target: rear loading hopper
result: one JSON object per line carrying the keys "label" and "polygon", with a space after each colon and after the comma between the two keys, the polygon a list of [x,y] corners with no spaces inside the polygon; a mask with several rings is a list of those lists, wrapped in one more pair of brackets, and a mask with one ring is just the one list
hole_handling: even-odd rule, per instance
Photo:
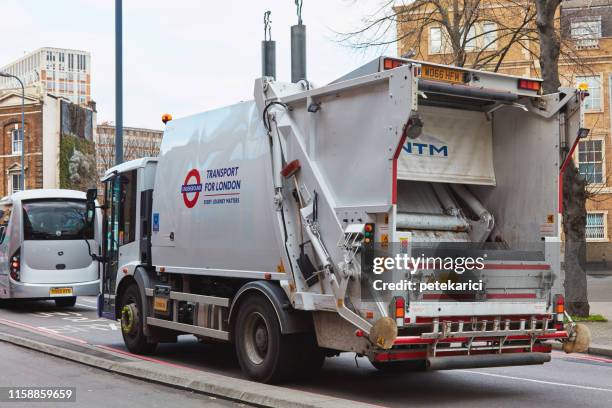
{"label": "rear loading hopper", "polygon": [[[544,339],[568,337],[558,316],[553,313],[561,289],[558,200],[560,145],[576,138],[580,124],[580,96],[573,90],[547,96],[521,89],[517,77],[461,70],[462,83],[432,83],[432,79],[423,77],[424,65],[408,60],[387,71],[381,58],[378,72],[368,75],[365,69],[320,89],[301,91],[292,86],[264,82],[256,86],[257,106],[269,117],[271,138],[280,145],[278,168],[296,160],[301,170],[281,182],[282,190],[296,195],[283,202],[285,218],[300,212],[300,224],[285,237],[296,280],[289,285],[297,309],[314,310],[319,344],[334,349],[360,350],[376,361],[401,358],[406,349],[418,348],[417,358],[446,356],[456,354],[548,351]],[[456,271],[423,268],[407,274],[395,269],[393,279],[405,278],[417,285],[443,279],[481,282],[480,289],[455,292],[443,289],[391,291],[378,292],[367,285],[377,277],[365,277],[369,273],[360,257],[371,245],[394,255],[401,252],[416,256],[424,249],[447,248],[449,244],[462,244],[453,248],[454,256],[484,257],[482,269],[459,277]],[[340,326],[357,335],[350,343],[324,334]],[[375,344],[380,333],[398,337],[391,351],[381,352],[388,344]],[[381,330],[382,319],[391,317],[398,329]],[[340,312],[334,318],[322,310]],[[305,228],[303,240],[299,233],[300,225]],[[438,361],[434,367],[451,367]],[[264,90],[258,99],[259,86]],[[306,257],[309,262],[296,262]]]}

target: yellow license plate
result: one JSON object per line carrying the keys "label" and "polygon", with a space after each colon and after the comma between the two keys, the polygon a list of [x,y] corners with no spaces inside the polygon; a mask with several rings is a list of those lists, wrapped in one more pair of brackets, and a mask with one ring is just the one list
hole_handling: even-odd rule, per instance
{"label": "yellow license plate", "polygon": [[447,68],[424,65],[423,64],[421,72],[421,78],[454,83],[464,83],[464,71]]}
{"label": "yellow license plate", "polygon": [[156,298],[158,297],[154,298],[154,310],[156,311],[163,312],[167,312],[168,308],[168,302],[166,298]]}
{"label": "yellow license plate", "polygon": [[59,288],[51,288],[50,291],[50,296],[72,296],[73,294],[73,289],[69,287],[63,287]]}

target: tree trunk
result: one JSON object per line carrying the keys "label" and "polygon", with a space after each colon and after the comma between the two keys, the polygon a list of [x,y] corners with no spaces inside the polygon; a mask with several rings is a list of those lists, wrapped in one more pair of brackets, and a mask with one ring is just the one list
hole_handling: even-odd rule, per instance
{"label": "tree trunk", "polygon": [[540,64],[541,76],[543,80],[543,90],[545,94],[554,93],[558,92],[560,86],[560,82],[558,64],[560,52],[560,40],[554,25],[555,15],[560,4],[560,0],[536,0],[536,9],[537,13],[536,20],[540,43]]}
{"label": "tree trunk", "polygon": [[587,290],[586,267],[586,242],[585,237],[586,215],[585,203],[586,199],[586,182],[574,165],[573,160],[564,172],[563,179],[563,228],[565,236],[565,255],[564,259],[565,271],[565,295],[566,309],[570,315],[585,317],[589,315],[589,307]]}
{"label": "tree trunk", "polygon": [[[579,173],[572,161],[566,169],[561,182],[563,186],[563,228],[565,236],[565,253],[564,258],[565,280],[564,284],[567,310],[570,314],[586,317],[589,313],[589,307],[587,294],[586,263],[586,241],[585,237],[586,225],[586,182]],[[562,0],[536,0],[536,21],[540,43],[540,68],[543,81],[543,90],[545,94],[558,92],[560,82],[558,66],[560,51],[560,40],[554,24],[555,15]]]}

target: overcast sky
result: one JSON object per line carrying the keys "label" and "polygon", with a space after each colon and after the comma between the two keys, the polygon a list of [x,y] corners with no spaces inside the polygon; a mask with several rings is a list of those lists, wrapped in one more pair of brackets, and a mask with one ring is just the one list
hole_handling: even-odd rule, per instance
{"label": "overcast sky", "polygon": [[[279,80],[290,80],[290,65],[289,30],[297,20],[294,0],[124,0],[124,126],[161,128],[160,114],[167,112],[179,117],[252,98],[253,80],[261,74],[260,43],[263,38],[263,14],[265,10],[272,10],[272,37],[277,43],[277,76]],[[114,119],[114,0],[2,0],[2,13],[0,59],[1,66],[37,48],[45,46],[89,50],[92,56],[92,96],[98,107],[98,122]],[[318,85],[322,85],[363,64],[384,51],[374,50],[366,54],[337,43],[336,31],[346,31],[360,26],[360,20],[380,6],[381,0],[304,0],[302,15],[308,31],[307,52],[309,79]],[[392,46],[385,54],[396,54]]]}

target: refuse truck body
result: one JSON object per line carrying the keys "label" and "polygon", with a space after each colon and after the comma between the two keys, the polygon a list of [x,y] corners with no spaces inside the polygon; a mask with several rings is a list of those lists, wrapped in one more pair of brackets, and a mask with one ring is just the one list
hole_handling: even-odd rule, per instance
{"label": "refuse truck body", "polygon": [[[109,169],[104,176],[103,275],[98,305],[100,315],[120,321],[127,349],[136,353],[152,353],[158,343],[176,341],[177,335],[193,334],[203,341],[233,342],[243,373],[254,380],[271,382],[315,374],[326,358],[346,351],[367,357],[377,369],[443,369],[538,364],[550,361],[551,341],[570,342],[572,328],[565,327],[560,262],[560,172],[569,148],[589,131],[582,128],[581,106],[585,91],[562,89],[556,94],[542,95],[539,80],[394,58],[381,57],[328,85],[316,88],[306,81],[285,84],[266,77],[255,80],[253,100],[167,122],[159,157],[130,161]],[[439,245],[465,245],[470,254],[496,248],[471,275],[481,286],[456,292],[435,284],[437,271],[423,266],[401,276],[404,284],[379,293],[370,285],[379,275],[366,272],[369,252],[399,248],[405,254],[419,255],[419,245],[435,249]],[[456,271],[447,271],[447,283],[461,282]],[[410,282],[421,288],[423,283],[428,290],[408,290]]]}

